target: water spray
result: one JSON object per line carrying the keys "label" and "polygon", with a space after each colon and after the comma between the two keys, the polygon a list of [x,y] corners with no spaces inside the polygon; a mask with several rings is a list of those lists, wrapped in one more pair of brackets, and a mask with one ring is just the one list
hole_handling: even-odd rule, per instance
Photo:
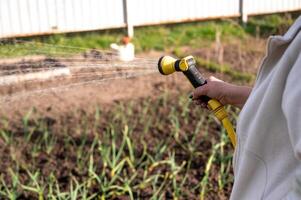
{"label": "water spray", "polygon": [[[52,93],[67,91],[79,86],[94,85],[100,85],[115,80],[125,79],[149,75],[158,72],[154,66],[157,62],[157,58],[147,58],[135,57],[131,50],[131,59],[123,60],[118,52],[110,50],[97,49],[60,45],[34,41],[27,41],[15,39],[13,40],[0,40],[1,55],[0,56],[0,104],[6,102],[17,100],[22,98],[35,97]],[[19,57],[18,52],[21,52],[22,57]]]}
{"label": "water spray", "polygon": [[[159,59],[158,64],[158,69],[160,73],[164,75],[168,75],[173,73],[177,71],[183,72],[195,89],[196,88],[202,86],[207,83],[203,76],[201,74],[196,67],[196,62],[193,56],[188,56],[181,59],[176,59],[172,57],[168,56],[164,56]],[[207,103],[208,107],[214,114],[223,125],[227,132],[231,142],[235,149],[236,143],[236,139],[235,132],[229,118],[224,106],[218,101],[207,96],[202,96],[201,99],[202,101]]]}

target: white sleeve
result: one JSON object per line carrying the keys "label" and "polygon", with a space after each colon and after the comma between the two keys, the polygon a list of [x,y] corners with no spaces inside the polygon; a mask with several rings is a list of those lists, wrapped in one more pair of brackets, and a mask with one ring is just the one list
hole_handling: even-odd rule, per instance
{"label": "white sleeve", "polygon": [[[301,161],[301,52],[298,58],[294,64],[287,78],[282,99],[282,109],[284,113],[287,123],[289,133],[290,141],[291,141],[296,158]],[[286,199],[301,199],[301,165],[300,163],[299,172],[294,178],[293,183],[293,187],[288,195]]]}

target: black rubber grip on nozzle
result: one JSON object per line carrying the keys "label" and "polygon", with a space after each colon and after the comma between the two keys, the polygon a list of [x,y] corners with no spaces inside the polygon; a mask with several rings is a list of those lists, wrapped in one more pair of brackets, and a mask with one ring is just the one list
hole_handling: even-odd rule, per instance
{"label": "black rubber grip on nozzle", "polygon": [[205,84],[206,84],[206,81],[202,76],[198,70],[195,65],[190,65],[192,66],[189,66],[188,70],[187,70],[183,72],[187,78],[188,78],[192,85],[196,88]]}
{"label": "black rubber grip on nozzle", "polygon": [[180,61],[182,60],[176,60],[174,66],[175,66],[175,70],[178,71],[182,71],[180,68]]}
{"label": "black rubber grip on nozzle", "polygon": [[[203,77],[196,67],[195,65],[190,65],[188,69],[189,70],[187,70],[183,72],[185,76],[186,76],[193,86],[195,88],[199,87],[207,83],[207,82]],[[200,99],[204,102],[207,102],[211,99],[207,96],[202,96]]]}

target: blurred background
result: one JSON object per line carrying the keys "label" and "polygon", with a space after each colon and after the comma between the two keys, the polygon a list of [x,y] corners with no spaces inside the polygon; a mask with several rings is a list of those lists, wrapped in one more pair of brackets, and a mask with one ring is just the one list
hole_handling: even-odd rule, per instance
{"label": "blurred background", "polygon": [[[267,38],[272,35],[283,35],[301,14],[301,0],[151,0],[0,0],[0,160],[0,199],[184,199],[229,199],[233,182],[232,158],[233,149],[224,129],[209,110],[198,108],[187,98],[194,89],[180,72],[165,77],[158,73],[157,64],[160,57],[166,55],[180,58],[191,55],[195,58],[198,68],[204,77],[214,76],[231,83],[252,86],[265,51]],[[235,125],[240,111],[237,107],[226,106],[231,121]]]}

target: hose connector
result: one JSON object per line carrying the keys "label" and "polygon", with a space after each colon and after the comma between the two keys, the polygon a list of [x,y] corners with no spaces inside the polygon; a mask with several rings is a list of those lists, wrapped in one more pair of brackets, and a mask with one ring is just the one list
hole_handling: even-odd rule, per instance
{"label": "hose connector", "polygon": [[212,99],[208,101],[208,105],[209,109],[213,111],[215,116],[217,117],[219,121],[222,121],[223,119],[228,117],[227,112],[225,110],[224,106],[218,101],[214,99]]}

